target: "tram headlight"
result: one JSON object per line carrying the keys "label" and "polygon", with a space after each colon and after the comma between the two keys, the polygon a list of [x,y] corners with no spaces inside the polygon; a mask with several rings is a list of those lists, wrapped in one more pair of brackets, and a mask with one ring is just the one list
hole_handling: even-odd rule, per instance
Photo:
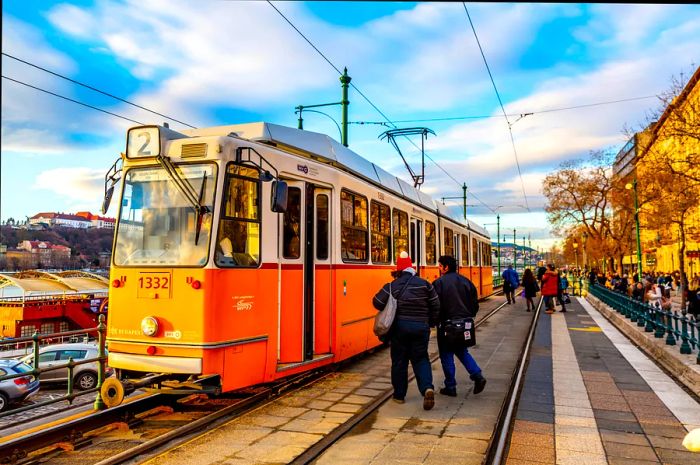
{"label": "tram headlight", "polygon": [[158,329],[158,322],[156,318],[152,317],[145,317],[141,323],[141,328],[144,335],[151,337],[157,333]]}

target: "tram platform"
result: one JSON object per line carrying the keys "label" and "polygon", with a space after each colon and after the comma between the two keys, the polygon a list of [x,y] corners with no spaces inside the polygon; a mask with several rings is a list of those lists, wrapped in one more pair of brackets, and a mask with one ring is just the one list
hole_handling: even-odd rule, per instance
{"label": "tram platform", "polygon": [[[574,298],[565,313],[540,314],[518,406],[514,414],[513,429],[505,453],[506,465],[562,464],[700,464],[700,455],[686,451],[681,444],[684,434],[700,425],[700,404],[634,346],[584,299]],[[430,411],[422,410],[422,400],[412,380],[405,405],[388,401],[312,462],[318,464],[487,464],[492,460],[489,454],[497,424],[504,408],[512,377],[533,317],[519,298],[515,305],[506,305],[478,329],[478,345],[471,351],[489,382],[482,394],[472,395],[472,383],[463,367],[457,369],[458,396],[454,398],[436,394],[436,406]],[[390,389],[388,350],[380,350],[361,361],[344,368],[311,387],[294,391],[251,413],[228,422],[144,462],[155,465],[266,464],[294,463],[298,457]],[[444,377],[438,360],[433,365],[434,384],[438,390]],[[489,300],[484,306],[494,308],[503,302],[503,297]],[[429,350],[436,356],[434,337]]]}
{"label": "tram platform", "polygon": [[682,464],[700,464],[700,455],[688,451],[680,444],[687,432],[700,426],[700,404],[649,359],[583,298],[575,298],[565,313],[541,314],[519,403],[509,446],[507,464],[513,465],[548,464],[609,464],[613,465]]}

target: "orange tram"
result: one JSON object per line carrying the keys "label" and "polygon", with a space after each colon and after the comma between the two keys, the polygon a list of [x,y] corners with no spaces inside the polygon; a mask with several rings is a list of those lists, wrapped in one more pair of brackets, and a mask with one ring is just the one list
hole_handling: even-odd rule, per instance
{"label": "orange tram", "polygon": [[403,249],[409,252],[420,275],[432,281],[438,276],[437,259],[442,253],[456,256],[461,273],[473,280],[482,296],[492,293],[490,238],[484,228],[449,217],[446,207],[325,135],[267,123],[254,123],[177,131],[161,126],[140,126],[128,130],[127,148],[106,176],[112,183],[104,200],[107,207],[115,182],[121,178],[122,184],[110,277],[108,330],[109,364],[123,381],[157,373],[192,379],[216,374],[221,391],[245,388],[343,360],[381,344],[372,331],[375,310],[371,303],[374,293],[389,280],[395,258]]}

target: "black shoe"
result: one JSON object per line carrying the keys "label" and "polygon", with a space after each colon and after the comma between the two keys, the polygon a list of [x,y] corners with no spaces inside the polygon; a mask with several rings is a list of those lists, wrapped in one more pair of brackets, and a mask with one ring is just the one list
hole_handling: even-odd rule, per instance
{"label": "black shoe", "polygon": [[457,395],[456,388],[452,388],[442,387],[439,392],[444,395],[452,397],[456,397]]}
{"label": "black shoe", "polygon": [[424,410],[431,410],[434,406],[435,401],[434,400],[434,390],[429,388],[425,392],[424,396],[423,405]]}
{"label": "black shoe", "polygon": [[474,388],[473,392],[474,394],[478,394],[483,391],[487,381],[486,380],[483,376],[481,376],[475,380]]}
{"label": "black shoe", "polygon": [[568,311],[564,308],[561,310],[560,311],[561,313],[566,312]]}

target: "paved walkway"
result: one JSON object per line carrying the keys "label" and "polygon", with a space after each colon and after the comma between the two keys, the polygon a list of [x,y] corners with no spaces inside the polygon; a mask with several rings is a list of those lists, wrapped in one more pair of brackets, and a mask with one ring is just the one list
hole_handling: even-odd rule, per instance
{"label": "paved walkway", "polygon": [[583,299],[575,299],[567,307],[568,313],[541,314],[509,448],[507,463],[511,465],[548,464],[700,464],[700,454],[690,453],[682,447],[681,442],[686,433],[700,424],[700,405],[635,347]]}
{"label": "paved walkway", "polygon": [[[473,385],[463,367],[457,367],[458,395],[455,399],[437,394],[434,410],[424,411],[415,382],[411,381],[405,405],[389,401],[358,425],[352,433],[327,450],[316,463],[337,465],[352,464],[480,464],[484,462],[487,449],[532,317],[524,309],[524,303],[505,307],[478,329],[478,344],[472,351],[488,380],[485,391],[475,397],[471,392]],[[381,350],[357,363],[345,367],[327,379],[309,388],[292,392],[253,412],[212,429],[205,434],[146,462],[153,465],[274,464],[288,463],[389,388],[389,350]],[[442,385],[443,377],[439,361],[433,364],[434,383],[437,389]],[[486,312],[505,300],[497,296],[482,305],[482,312]],[[433,336],[429,350],[436,356],[436,344]]]}

